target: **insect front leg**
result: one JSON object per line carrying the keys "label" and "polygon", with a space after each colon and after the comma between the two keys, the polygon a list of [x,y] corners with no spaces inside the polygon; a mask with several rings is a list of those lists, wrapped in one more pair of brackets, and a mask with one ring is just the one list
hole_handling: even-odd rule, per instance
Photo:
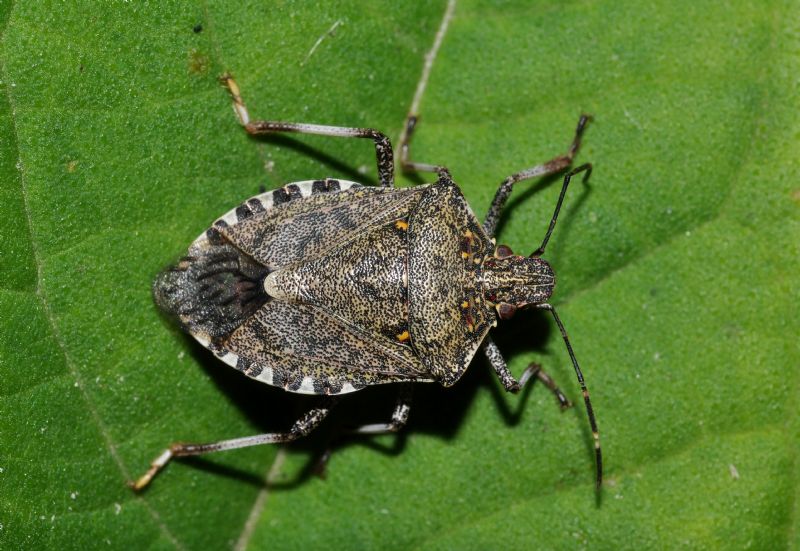
{"label": "insect front leg", "polygon": [[329,398],[323,407],[315,408],[311,410],[297,420],[288,432],[282,433],[269,433],[202,444],[174,443],[168,448],[151,463],[151,468],[142,476],[134,482],[129,483],[132,489],[139,491],[148,485],[157,473],[167,465],[172,458],[201,455],[208,453],[241,448],[265,444],[287,443],[307,435],[318,426],[328,414],[335,402]]}
{"label": "insect front leg", "polygon": [[238,86],[230,74],[224,74],[220,80],[228,89],[232,97],[234,109],[241,124],[250,135],[258,135],[279,133],[283,132],[320,135],[337,137],[370,138],[374,143],[380,184],[384,187],[394,187],[394,160],[392,146],[388,137],[379,131],[369,128],[342,127],[312,124],[261,120],[251,121],[248,111],[244,103]]}
{"label": "insect front leg", "polygon": [[[515,184],[522,181],[559,172],[569,167],[580,146],[581,138],[584,128],[590,117],[584,114],[580,117],[573,140],[567,152],[563,155],[554,158],[547,162],[524,170],[511,175],[503,181],[497,191],[490,207],[483,225],[484,230],[493,238],[504,206]],[[558,204],[560,208],[560,201],[563,197],[563,192]]]}
{"label": "insect front leg", "polygon": [[483,345],[483,349],[486,356],[504,387],[507,392],[518,393],[526,384],[529,380],[534,378],[540,381],[554,394],[562,409],[566,409],[572,405],[550,376],[546,373],[538,363],[531,363],[523,373],[518,382],[509,371],[506,362],[497,346],[491,338],[487,335]]}

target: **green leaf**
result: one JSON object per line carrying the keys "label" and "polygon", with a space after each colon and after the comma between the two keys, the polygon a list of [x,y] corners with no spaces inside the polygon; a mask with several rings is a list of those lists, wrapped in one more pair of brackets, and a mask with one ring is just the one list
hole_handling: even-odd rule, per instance
{"label": "green leaf", "polygon": [[[481,358],[452,390],[422,385],[405,435],[338,441],[324,480],[309,475],[309,465],[342,425],[387,420],[394,400],[392,387],[350,396],[320,434],[289,448],[251,448],[173,463],[140,495],[126,487],[170,441],[206,441],[285,429],[311,402],[242,378],[189,340],[157,312],[150,295],[151,281],[210,221],[264,187],[324,176],[375,181],[373,151],[365,141],[303,136],[292,140],[251,140],[240,129],[217,77],[228,69],[236,75],[253,117],[379,128],[397,140],[446,2],[175,2],[3,2],[0,10],[0,548],[413,548],[417,549],[598,548],[797,548],[798,441],[800,217],[800,121],[797,108],[800,40],[795,27],[797,2],[586,2],[459,0],[422,99],[413,157],[449,167],[477,213],[484,213],[503,177],[565,152],[580,112],[594,114],[577,161],[595,164],[589,185],[573,184],[546,256],[560,277],[554,297],[592,391],[606,459],[606,483],[599,497],[594,494],[591,436],[564,344],[548,318],[535,313],[499,327],[497,339],[518,375],[531,360],[540,361],[578,406],[562,413],[540,384],[521,396],[507,396]],[[560,179],[518,184],[498,237],[518,251],[534,250],[547,227]]]}

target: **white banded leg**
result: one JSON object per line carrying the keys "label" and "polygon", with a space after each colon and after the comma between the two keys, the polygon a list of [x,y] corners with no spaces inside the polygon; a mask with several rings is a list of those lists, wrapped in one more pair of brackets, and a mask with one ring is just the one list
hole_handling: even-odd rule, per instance
{"label": "white banded leg", "polygon": [[325,407],[312,409],[295,422],[289,431],[284,433],[270,433],[200,444],[174,443],[153,461],[149,470],[136,481],[128,483],[136,492],[147,486],[158,472],[166,466],[170,460],[176,457],[192,456],[259,445],[291,442],[308,434],[318,426],[331,410],[334,402],[330,399]]}
{"label": "white banded leg", "polygon": [[486,356],[504,387],[507,392],[518,393],[527,383],[531,379],[535,379],[540,381],[554,394],[562,409],[568,408],[572,405],[550,376],[542,369],[541,365],[532,362],[523,373],[518,382],[513,376],[508,369],[507,364],[499,349],[490,336],[487,336],[483,345],[483,349]]}
{"label": "white banded leg", "polygon": [[398,396],[391,419],[388,423],[367,424],[348,431],[353,434],[374,434],[393,433],[398,431],[404,427],[408,420],[412,398],[412,388],[410,384],[402,384]]}
{"label": "white banded leg", "polygon": [[244,103],[238,86],[230,74],[226,74],[221,77],[222,82],[228,89],[232,97],[235,111],[240,122],[247,132],[252,135],[258,135],[280,133],[295,133],[321,135],[336,137],[369,138],[374,142],[380,184],[384,187],[394,187],[394,164],[392,147],[389,138],[379,131],[369,128],[342,127],[312,124],[261,120],[251,121],[248,111]]}

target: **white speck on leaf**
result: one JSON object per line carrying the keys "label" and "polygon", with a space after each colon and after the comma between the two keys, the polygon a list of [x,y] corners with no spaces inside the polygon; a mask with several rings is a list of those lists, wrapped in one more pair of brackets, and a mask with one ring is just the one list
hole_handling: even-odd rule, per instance
{"label": "white speck on leaf", "polygon": [[76,500],[77,496],[78,496],[78,492],[76,491],[70,493],[70,497],[72,500]]}
{"label": "white speck on leaf", "polygon": [[115,515],[119,515],[121,511],[122,506],[118,503],[114,503]]}
{"label": "white speck on leaf", "polygon": [[733,464],[729,464],[729,469],[731,477],[735,480],[738,480],[740,477],[739,473],[737,469]]}

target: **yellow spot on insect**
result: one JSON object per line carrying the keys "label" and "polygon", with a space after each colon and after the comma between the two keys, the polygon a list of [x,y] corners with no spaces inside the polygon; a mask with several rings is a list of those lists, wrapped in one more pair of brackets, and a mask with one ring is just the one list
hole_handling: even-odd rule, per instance
{"label": "yellow spot on insect", "polygon": [[398,220],[395,222],[395,226],[398,230],[405,231],[408,229],[408,223],[404,220]]}
{"label": "yellow spot on insect", "polygon": [[470,230],[466,230],[464,233],[465,237],[472,239],[473,235],[473,234]]}
{"label": "yellow spot on insect", "polygon": [[405,330],[401,333],[396,335],[396,339],[401,342],[403,342],[409,339],[410,335],[408,331],[406,330]]}
{"label": "yellow spot on insect", "polygon": [[480,264],[482,261],[483,260],[479,257],[475,257],[474,259],[474,263],[476,264]]}
{"label": "yellow spot on insect", "polygon": [[466,309],[467,308],[470,306],[469,302],[465,300],[461,305],[461,307]]}
{"label": "yellow spot on insect", "polygon": [[467,330],[470,332],[474,331],[475,328],[473,324],[472,323],[468,323],[470,324],[467,324]]}
{"label": "yellow spot on insect", "polygon": [[462,252],[461,255],[463,257],[461,258],[466,260],[469,256],[470,255],[466,252]]}

